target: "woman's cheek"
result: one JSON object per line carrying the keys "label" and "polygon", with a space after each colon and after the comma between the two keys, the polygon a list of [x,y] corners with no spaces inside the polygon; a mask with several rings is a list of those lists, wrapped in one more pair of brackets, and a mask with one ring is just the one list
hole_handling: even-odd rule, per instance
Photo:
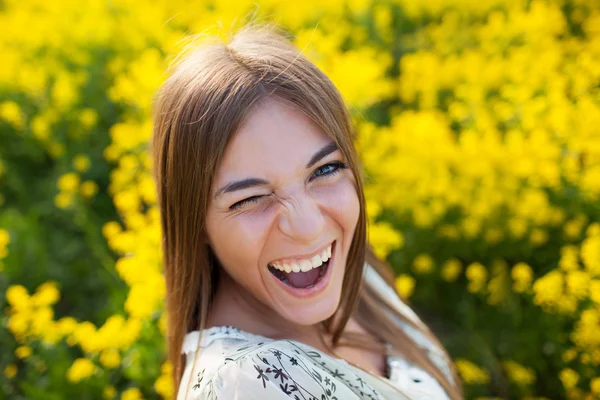
{"label": "woman's cheek", "polygon": [[316,193],[321,203],[332,213],[336,215],[340,214],[347,218],[351,220],[358,219],[360,205],[354,184],[352,180],[348,178],[340,180],[334,184],[319,188]]}
{"label": "woman's cheek", "polygon": [[257,242],[264,241],[269,231],[271,230],[275,215],[275,204],[270,204],[264,208],[262,205],[258,205],[256,209],[248,212],[239,216],[236,222],[241,236],[246,238],[251,242]]}
{"label": "woman's cheek", "polygon": [[230,233],[226,239],[230,244],[232,252],[240,255],[246,267],[250,265],[256,266],[260,263],[261,253],[264,249],[267,242],[268,236],[273,229],[274,211],[273,206],[266,210],[256,211],[251,211],[237,216],[232,221],[235,225],[228,231]]}

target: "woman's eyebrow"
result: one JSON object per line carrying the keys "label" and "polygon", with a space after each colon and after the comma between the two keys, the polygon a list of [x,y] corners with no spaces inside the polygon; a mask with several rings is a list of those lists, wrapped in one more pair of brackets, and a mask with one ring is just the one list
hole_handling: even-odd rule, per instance
{"label": "woman's eyebrow", "polygon": [[306,168],[309,168],[319,161],[321,159],[325,157],[331,153],[337,150],[338,148],[337,144],[335,142],[331,141],[323,147],[313,155],[308,163],[307,162]]}
{"label": "woman's eyebrow", "polygon": [[216,195],[215,193],[215,198],[221,195],[235,191],[245,189],[252,187],[257,186],[267,185],[269,182],[263,179],[255,178],[247,178],[245,179],[231,182],[217,190]]}
{"label": "woman's eyebrow", "polygon": [[[269,181],[259,178],[247,178],[240,180],[231,182],[218,189],[215,194],[215,198],[224,194],[257,186],[263,186],[269,184]],[[338,147],[336,143],[332,141],[327,144],[314,154],[306,165],[308,169],[320,160],[338,149]]]}

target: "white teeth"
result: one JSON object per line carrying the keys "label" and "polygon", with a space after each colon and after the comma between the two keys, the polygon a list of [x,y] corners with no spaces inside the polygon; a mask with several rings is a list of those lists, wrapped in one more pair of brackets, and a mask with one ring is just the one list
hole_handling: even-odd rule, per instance
{"label": "white teeth", "polygon": [[326,262],[329,259],[328,250],[326,249],[320,254],[322,262]]}
{"label": "white teeth", "polygon": [[313,265],[311,261],[309,260],[302,260],[300,263],[300,268],[302,272],[306,272],[312,269],[313,267]]}
{"label": "white teeth", "polygon": [[314,268],[319,267],[323,262],[320,256],[321,255],[316,255],[311,259],[312,267]]}
{"label": "white teeth", "polygon": [[321,253],[314,256],[310,259],[307,259],[296,262],[286,263],[281,264],[275,263],[269,264],[277,269],[288,273],[293,271],[294,272],[305,272],[320,266],[331,258],[331,244],[330,246],[321,252]]}

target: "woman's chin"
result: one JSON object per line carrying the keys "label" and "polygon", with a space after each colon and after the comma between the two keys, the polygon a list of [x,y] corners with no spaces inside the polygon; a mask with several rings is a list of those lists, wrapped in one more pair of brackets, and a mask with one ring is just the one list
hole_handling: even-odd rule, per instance
{"label": "woman's chin", "polygon": [[321,301],[309,304],[285,305],[279,305],[275,308],[280,316],[297,325],[304,326],[308,326],[317,324],[329,318],[334,314],[338,307],[340,299],[340,296],[331,296],[330,298],[326,298]]}
{"label": "woman's chin", "polygon": [[336,277],[337,281],[330,282],[326,290],[320,293],[316,296],[309,296],[305,298],[299,298],[276,286],[271,286],[269,292],[269,301],[272,309],[284,319],[300,326],[307,326],[317,324],[331,317],[337,309],[341,300],[341,283],[342,279]]}

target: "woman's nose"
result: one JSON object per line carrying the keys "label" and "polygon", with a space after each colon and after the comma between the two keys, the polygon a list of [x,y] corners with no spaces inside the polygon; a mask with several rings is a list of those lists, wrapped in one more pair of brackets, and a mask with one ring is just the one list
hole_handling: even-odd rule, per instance
{"label": "woman's nose", "polygon": [[314,242],[322,233],[325,223],[324,217],[316,201],[308,195],[304,195],[296,196],[286,201],[281,215],[279,221],[280,228],[283,233],[297,241]]}

